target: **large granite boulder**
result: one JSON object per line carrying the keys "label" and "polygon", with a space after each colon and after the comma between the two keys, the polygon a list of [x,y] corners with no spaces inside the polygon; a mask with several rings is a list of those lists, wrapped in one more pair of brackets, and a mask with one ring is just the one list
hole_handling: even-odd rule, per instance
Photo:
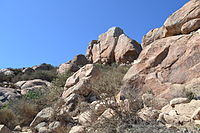
{"label": "large granite boulder", "polygon": [[33,80],[23,81],[19,81],[16,83],[14,84],[17,86],[21,88],[21,94],[24,95],[28,93],[26,92],[29,92],[31,90],[35,90],[44,89],[51,86],[51,83],[47,81],[39,79],[35,79]]}
{"label": "large granite boulder", "polygon": [[91,88],[89,88],[87,87],[87,83],[91,81],[92,80],[93,80],[98,77],[99,73],[99,70],[92,64],[87,64],[78,71],[72,75],[72,76],[67,79],[64,90],[63,95],[62,94],[63,99],[67,98],[69,96],[74,93],[80,95],[86,96],[91,92]]}
{"label": "large granite boulder", "polygon": [[125,35],[122,29],[118,27],[112,27],[114,28],[110,28],[107,32],[100,35],[98,40],[93,40],[89,45],[87,50],[86,57],[93,63],[101,63],[110,64],[115,62],[118,63],[129,63],[134,61],[138,56],[142,49],[139,43],[138,43],[134,40],[130,39],[129,37]]}

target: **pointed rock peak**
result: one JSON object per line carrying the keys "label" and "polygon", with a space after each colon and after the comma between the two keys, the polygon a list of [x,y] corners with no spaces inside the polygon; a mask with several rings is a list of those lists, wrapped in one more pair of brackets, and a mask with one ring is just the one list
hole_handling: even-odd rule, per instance
{"label": "pointed rock peak", "polygon": [[113,27],[109,29],[108,30],[106,33],[103,34],[107,34],[114,37],[118,37],[122,34],[124,34],[124,32],[121,28],[117,27]]}
{"label": "pointed rock peak", "polygon": [[114,37],[118,37],[122,34],[124,34],[124,32],[121,28],[117,27],[113,27],[109,29],[108,32],[112,33]]}

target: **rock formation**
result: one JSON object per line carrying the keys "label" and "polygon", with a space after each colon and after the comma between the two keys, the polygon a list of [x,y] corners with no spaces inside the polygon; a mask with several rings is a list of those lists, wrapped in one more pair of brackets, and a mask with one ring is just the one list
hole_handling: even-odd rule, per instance
{"label": "rock formation", "polygon": [[129,63],[133,62],[137,58],[140,53],[142,49],[139,43],[138,43],[134,40],[130,39],[129,37],[124,34],[123,30],[118,27],[112,27],[114,28],[110,28],[107,32],[100,35],[98,40],[93,40],[89,45],[87,50],[86,57],[93,63],[101,63],[110,64],[115,62],[118,63]]}
{"label": "rock formation", "polygon": [[[63,131],[73,133],[85,133],[88,131],[92,132],[93,123],[95,128],[93,132],[98,132],[97,124],[106,125],[102,128],[110,128],[109,125],[114,126],[113,130],[107,132],[124,132],[124,123],[128,124],[128,129],[132,128],[133,132],[161,132],[165,131],[164,125],[169,128],[173,128],[174,132],[178,131],[178,126],[184,126],[187,124],[200,125],[200,93],[199,89],[200,83],[200,0],[191,0],[168,18],[162,27],[149,31],[143,38],[142,44],[143,50],[140,44],[130,38],[118,27],[111,28],[105,33],[99,36],[98,40],[94,40],[89,44],[86,55],[76,55],[73,60],[60,65],[58,69],[48,64],[44,64],[28,68],[20,69],[0,69],[0,77],[7,76],[8,79],[2,79],[0,86],[0,111],[9,101],[19,97],[25,95],[30,91],[48,91],[51,95],[46,94],[41,96],[49,98],[42,102],[50,102],[35,112],[32,106],[30,110],[24,107],[25,113],[30,112],[34,114],[30,122],[28,123],[29,127],[20,127],[25,124],[11,126],[3,121],[0,126],[0,133],[7,133],[12,132],[7,127],[12,128],[17,133],[30,133],[34,132],[43,133],[59,132]],[[55,72],[55,74],[66,74],[66,72],[74,72],[71,76],[66,79],[56,75],[52,83],[39,79],[20,81],[13,83],[9,78],[16,76],[26,76],[37,71],[42,71]],[[107,66],[103,64],[108,64],[113,68],[120,68],[124,67],[126,69],[115,69],[124,72],[112,76],[104,74],[109,71]],[[119,80],[114,80],[114,77],[122,77],[125,74],[121,85]],[[111,65],[113,63],[122,64],[116,67]],[[147,126],[156,123],[150,130]],[[37,94],[34,100],[37,106]],[[122,87],[119,93],[118,86]],[[8,112],[11,117],[13,112]],[[96,83],[97,80],[104,83]],[[63,79],[65,84],[63,88]],[[41,102],[40,96],[39,105]],[[130,64],[133,66],[129,68]]]}
{"label": "rock formation", "polygon": [[58,73],[63,74],[61,73],[70,72],[75,72],[79,70],[80,68],[89,63],[89,62],[85,56],[81,54],[76,56],[75,56],[73,60],[69,61],[66,63],[60,65],[58,69]]}
{"label": "rock formation", "polygon": [[[198,18],[200,18],[200,1],[190,1],[168,18],[163,27],[151,31],[144,36],[143,43],[144,48],[137,60],[134,63],[125,76],[124,79],[125,84],[130,85],[132,84],[144,92],[148,91],[152,91],[156,96],[170,100],[176,97],[183,96],[184,91],[183,87],[181,90],[179,86],[184,85],[186,86],[190,84],[190,87],[195,86],[200,83],[198,79],[200,78],[200,72],[199,74],[200,66],[200,45],[199,41],[200,39],[200,35],[199,31],[195,31],[200,27],[197,23],[198,23]],[[185,32],[187,28],[185,26],[189,25],[189,32]],[[167,32],[167,35],[162,36],[164,32]],[[181,28],[184,29],[184,35],[181,29]],[[192,80],[196,80],[194,85]],[[125,88],[122,88],[122,91],[125,91]],[[191,24],[195,22],[196,24]]]}
{"label": "rock formation", "polygon": [[188,34],[200,28],[199,22],[200,14],[200,1],[198,0],[190,0],[190,1],[183,6],[183,7],[174,13],[167,19],[162,27],[152,30],[145,35],[142,42],[142,46],[145,47],[150,44],[156,40],[171,36],[173,36],[183,34]]}

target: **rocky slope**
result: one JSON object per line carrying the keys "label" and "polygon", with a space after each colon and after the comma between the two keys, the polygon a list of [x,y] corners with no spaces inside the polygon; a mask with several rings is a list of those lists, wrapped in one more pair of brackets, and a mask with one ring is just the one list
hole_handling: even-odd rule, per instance
{"label": "rocky slope", "polygon": [[[89,132],[104,133],[117,132],[115,133],[130,132],[135,132],[139,133],[148,132],[154,133],[183,132],[199,132],[200,118],[200,24],[200,0],[191,0],[180,9],[171,15],[166,21],[162,27],[149,31],[143,38],[142,42],[143,50],[139,43],[125,35],[124,31],[118,27],[114,27],[99,36],[98,40],[94,40],[89,44],[86,55],[77,55],[72,60],[60,65],[57,69],[47,64],[21,69],[4,69],[0,70],[0,125],[0,133],[8,133],[13,131],[15,133],[63,133],[67,132],[72,133],[84,133]],[[12,112],[16,112],[16,117]]]}

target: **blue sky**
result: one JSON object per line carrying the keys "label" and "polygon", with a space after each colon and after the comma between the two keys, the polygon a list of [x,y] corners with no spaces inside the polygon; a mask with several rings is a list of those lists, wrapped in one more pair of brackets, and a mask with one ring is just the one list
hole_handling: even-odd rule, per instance
{"label": "blue sky", "polygon": [[140,42],[143,36],[150,30],[161,26],[169,15],[184,5],[184,4],[190,0],[178,0],[180,1],[172,0],[0,0],[0,46],[1,50],[0,55],[0,68],[5,68],[10,67],[15,68],[31,66],[43,63],[49,63],[54,65],[58,65],[71,59],[78,54],[85,54],[88,43],[92,40],[97,39],[100,34],[104,32],[109,28],[114,26],[118,26],[122,28],[128,36]]}

